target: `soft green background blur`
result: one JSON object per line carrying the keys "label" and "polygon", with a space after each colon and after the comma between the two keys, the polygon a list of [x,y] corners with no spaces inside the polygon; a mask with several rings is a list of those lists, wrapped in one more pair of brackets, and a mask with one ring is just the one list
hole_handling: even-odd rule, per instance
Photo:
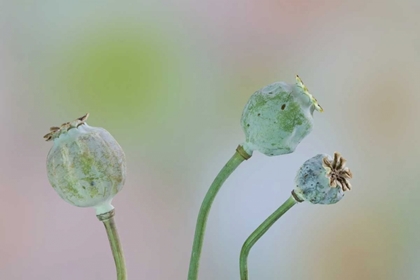
{"label": "soft green background blur", "polygon": [[336,1],[231,0],[123,1],[0,1],[0,279],[104,279],[116,279],[114,266],[105,231],[91,209],[78,209],[62,201],[48,183],[45,162],[51,144],[41,139],[50,127],[90,113],[89,125],[104,127],[114,135],[126,152],[129,172],[125,187],[114,201],[130,279],[186,279],[195,223],[200,204],[212,180],[244,138],[239,122],[243,106],[254,91],[275,81],[293,82],[298,73],[326,111],[322,114],[315,113],[315,129],[298,147],[294,154],[269,158],[258,153],[238,168],[219,193],[210,215],[201,263],[200,279],[239,279],[238,257],[241,246],[248,235],[290,195],[296,170],[304,161],[318,153],[342,152],[354,174],[353,190],[335,206],[298,205],[276,224],[252,250],[249,261],[250,279],[333,280],[420,279],[420,206],[418,159],[420,155],[419,105],[420,45],[420,4],[419,0],[385,1],[340,0]]}

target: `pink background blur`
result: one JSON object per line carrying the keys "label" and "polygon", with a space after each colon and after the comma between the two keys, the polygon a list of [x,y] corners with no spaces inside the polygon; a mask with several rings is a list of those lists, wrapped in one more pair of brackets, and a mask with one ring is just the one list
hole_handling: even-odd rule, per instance
{"label": "pink background blur", "polygon": [[73,207],[59,198],[47,180],[45,162],[51,144],[41,139],[50,127],[90,113],[89,125],[104,127],[114,135],[126,152],[128,163],[128,179],[122,192],[115,198],[116,218],[126,257],[129,279],[186,279],[196,218],[202,200],[212,180],[244,138],[239,122],[243,107],[254,91],[277,80],[293,83],[297,73],[326,111],[322,114],[315,113],[315,129],[292,154],[270,158],[258,153],[238,168],[219,193],[210,214],[201,263],[200,280],[239,279],[239,251],[246,237],[290,195],[296,170],[305,160],[319,153],[342,152],[354,174],[353,189],[339,204],[332,206],[299,205],[278,221],[253,249],[249,258],[250,279],[326,280],[419,279],[420,271],[420,202],[418,160],[420,153],[419,105],[420,45],[420,4],[419,0],[385,1],[342,0],[338,1],[229,0],[201,1],[184,0],[170,1],[0,1],[0,279],[24,280],[53,279],[116,279],[114,264],[104,229],[92,210]]}

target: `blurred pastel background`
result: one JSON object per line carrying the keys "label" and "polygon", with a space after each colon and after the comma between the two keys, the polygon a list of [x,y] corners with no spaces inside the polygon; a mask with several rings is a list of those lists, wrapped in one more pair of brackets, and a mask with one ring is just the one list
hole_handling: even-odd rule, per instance
{"label": "blurred pastel background", "polygon": [[210,214],[201,262],[200,279],[239,279],[239,251],[246,237],[290,195],[296,170],[304,161],[318,153],[342,152],[354,174],[353,189],[340,203],[333,206],[299,205],[278,221],[253,249],[249,258],[250,279],[333,280],[420,279],[420,202],[418,162],[420,151],[419,107],[420,43],[420,2],[416,0],[384,1],[343,0],[337,1],[229,0],[127,1],[4,1],[0,2],[0,279],[95,279],[116,280],[114,264],[105,231],[92,209],[75,208],[59,198],[47,180],[45,162],[51,144],[41,139],[50,127],[90,113],[89,125],[107,128],[124,148],[128,161],[128,178],[124,189],[114,200],[117,222],[126,257],[129,279],[186,279],[196,219],[201,202],[214,177],[244,139],[239,122],[243,107],[254,90],[276,81],[292,82],[298,73],[326,111],[315,114],[315,129],[291,155],[269,157],[256,153],[229,178],[217,197]]}

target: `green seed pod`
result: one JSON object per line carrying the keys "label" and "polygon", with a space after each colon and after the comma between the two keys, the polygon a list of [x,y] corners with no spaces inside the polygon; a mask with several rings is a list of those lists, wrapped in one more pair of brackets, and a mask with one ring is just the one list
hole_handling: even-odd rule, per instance
{"label": "green seed pod", "polygon": [[344,196],[344,192],[351,189],[349,179],[352,178],[352,173],[345,165],[345,159],[338,153],[334,153],[334,159],[332,159],[327,155],[323,154],[319,154],[305,162],[300,168],[297,173],[295,180],[296,185],[293,194],[298,201],[307,201],[313,204],[333,204],[338,202]]}
{"label": "green seed pod", "polygon": [[126,164],[125,155],[121,147],[108,131],[102,128],[90,127],[85,122],[88,116],[88,114],[72,122],[65,123],[59,127],[52,127],[51,132],[44,136],[47,141],[51,140],[55,141],[49,153],[47,159],[47,168],[49,181],[62,199],[69,203],[79,207],[94,207],[98,215],[109,211],[113,209],[111,202],[116,193],[122,189],[126,176]]}
{"label": "green seed pod", "polygon": [[241,124],[246,136],[246,141],[243,146],[250,155],[255,149],[266,155],[271,156],[292,153],[305,136],[311,132],[313,125],[313,111],[316,110],[322,112],[323,110],[316,100],[310,93],[299,77],[300,76],[296,76],[296,84],[292,85],[282,82],[277,82],[267,86],[259,90],[252,95],[244,109],[241,120]]}

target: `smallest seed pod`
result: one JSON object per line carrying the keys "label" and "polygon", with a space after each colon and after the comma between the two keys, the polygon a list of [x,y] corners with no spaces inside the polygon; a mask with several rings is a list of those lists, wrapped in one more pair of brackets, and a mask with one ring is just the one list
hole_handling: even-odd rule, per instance
{"label": "smallest seed pod", "polygon": [[126,176],[126,161],[124,152],[118,143],[109,132],[102,128],[88,126],[86,122],[88,114],[71,122],[64,123],[59,127],[52,127],[50,132],[43,137],[48,141],[53,140],[53,146],[48,153],[47,162],[47,171],[49,182],[63,200],[73,205],[80,207],[94,207],[97,215],[99,215],[110,211],[114,208],[111,204],[112,199],[122,188],[124,184]]}
{"label": "smallest seed pod", "polygon": [[245,134],[246,140],[243,146],[247,153],[251,154],[255,149],[268,156],[273,156],[291,153],[295,150],[298,144],[312,131],[313,125],[313,114],[314,110],[323,111],[315,98],[311,95],[299,76],[296,76],[296,84],[289,84],[282,82],[277,82],[269,85],[257,91],[251,96],[242,113],[241,124]]}
{"label": "smallest seed pod", "polygon": [[349,181],[352,177],[352,173],[345,165],[345,160],[339,153],[335,153],[333,159],[329,156],[325,154],[319,154],[309,159],[300,167],[295,178],[295,187],[292,193],[298,201],[307,201],[313,204],[335,204],[343,198],[345,192],[351,189],[351,185]]}

